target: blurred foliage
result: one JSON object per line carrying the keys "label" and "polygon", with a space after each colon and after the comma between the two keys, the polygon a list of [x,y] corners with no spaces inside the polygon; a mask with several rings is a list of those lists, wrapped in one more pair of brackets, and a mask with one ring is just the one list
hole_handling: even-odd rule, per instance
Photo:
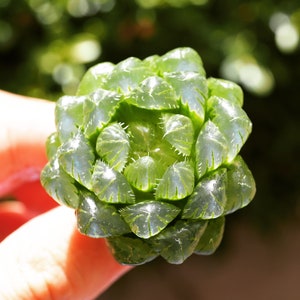
{"label": "blurred foliage", "polygon": [[300,102],[298,88],[298,82],[300,78],[300,50],[299,43],[300,21],[300,5],[298,0],[256,0],[250,1],[230,0],[75,0],[0,0],[0,88],[18,93],[54,100],[62,94],[73,94],[83,74],[88,67],[102,61],[111,61],[115,63],[129,56],[135,56],[143,58],[152,54],[162,54],[176,47],[183,46],[193,47],[202,56],[208,76],[223,77],[241,84],[245,92],[245,109],[254,123],[254,130],[242,153],[257,181],[257,194],[251,206],[238,215],[252,219],[263,228],[273,227],[275,220],[280,222],[287,217],[295,217],[299,215],[300,186],[298,153],[300,148],[299,122],[299,112]]}

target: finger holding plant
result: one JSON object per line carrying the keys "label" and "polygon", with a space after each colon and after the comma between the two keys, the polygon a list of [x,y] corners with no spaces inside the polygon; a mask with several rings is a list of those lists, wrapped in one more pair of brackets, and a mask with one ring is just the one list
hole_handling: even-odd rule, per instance
{"label": "finger holding plant", "polygon": [[142,60],[131,57],[117,64],[101,63],[88,70],[81,82],[76,96],[62,96],[56,104],[56,132],[49,137],[47,143],[49,161],[41,175],[42,185],[57,202],[76,209],[78,228],[81,233],[96,238],[106,238],[114,256],[122,264],[139,265],[150,261],[160,255],[169,262],[175,264],[181,263],[192,254],[211,254],[217,249],[223,236],[225,216],[249,204],[255,193],[255,183],[251,173],[239,153],[252,130],[252,124],[243,108],[243,94],[241,88],[234,83],[221,79],[207,78],[200,56],[192,48],[177,48],[161,56],[152,56]]}

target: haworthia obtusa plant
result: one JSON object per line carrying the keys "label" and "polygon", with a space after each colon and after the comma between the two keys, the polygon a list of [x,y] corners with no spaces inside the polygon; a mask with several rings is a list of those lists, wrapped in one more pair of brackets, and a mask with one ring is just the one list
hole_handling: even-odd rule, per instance
{"label": "haworthia obtusa plant", "polygon": [[137,265],[151,261],[159,255],[172,264],[180,264],[192,254],[211,254],[216,250],[222,239],[226,215],[246,206],[254,197],[256,188],[252,175],[239,153],[252,130],[252,124],[243,108],[243,91],[235,83],[215,78],[207,78],[200,56],[192,48],[177,48],[161,56],[154,55],[143,60],[131,57],[115,65],[107,62],[99,64],[89,69],[79,85],[77,95],[60,97],[56,106],[56,131],[47,140],[47,152],[49,160],[42,173],[41,180],[45,189],[58,203],[75,208],[79,232],[95,238],[106,238],[114,256],[122,264]]}

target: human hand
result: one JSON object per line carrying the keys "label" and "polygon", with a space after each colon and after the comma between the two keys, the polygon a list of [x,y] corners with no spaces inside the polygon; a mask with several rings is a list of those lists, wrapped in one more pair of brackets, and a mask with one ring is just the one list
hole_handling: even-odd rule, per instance
{"label": "human hand", "polygon": [[23,223],[25,224],[13,232],[0,243],[0,298],[12,300],[17,299],[93,299],[107,288],[130,268],[122,266],[115,261],[107,247],[104,239],[91,239],[80,234],[76,228],[76,219],[73,210],[63,207],[57,207],[48,211],[57,204],[46,195],[39,183],[39,174],[46,162],[45,147],[45,141],[48,135],[54,131],[54,104],[50,102],[18,96],[0,91],[0,197],[12,195],[20,201],[0,202],[0,239]]}

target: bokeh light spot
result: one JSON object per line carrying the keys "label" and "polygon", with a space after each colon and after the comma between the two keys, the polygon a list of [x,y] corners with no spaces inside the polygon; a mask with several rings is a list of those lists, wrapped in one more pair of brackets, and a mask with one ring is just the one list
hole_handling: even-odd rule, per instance
{"label": "bokeh light spot", "polygon": [[94,39],[83,39],[83,40],[76,42],[71,49],[71,55],[74,61],[78,63],[87,63],[91,62],[95,60],[100,56],[101,52],[101,47],[98,41]]}
{"label": "bokeh light spot", "polygon": [[297,30],[293,24],[289,23],[286,23],[282,24],[276,29],[275,34],[275,38],[276,44],[279,50],[285,53],[290,53],[294,52],[297,48],[299,44],[299,34]]}
{"label": "bokeh light spot", "polygon": [[228,79],[234,81],[243,85],[249,92],[262,96],[269,94],[273,90],[275,83],[273,74],[267,69],[257,63],[253,57],[242,57],[235,59],[228,59],[223,62],[220,71],[223,76]]}

